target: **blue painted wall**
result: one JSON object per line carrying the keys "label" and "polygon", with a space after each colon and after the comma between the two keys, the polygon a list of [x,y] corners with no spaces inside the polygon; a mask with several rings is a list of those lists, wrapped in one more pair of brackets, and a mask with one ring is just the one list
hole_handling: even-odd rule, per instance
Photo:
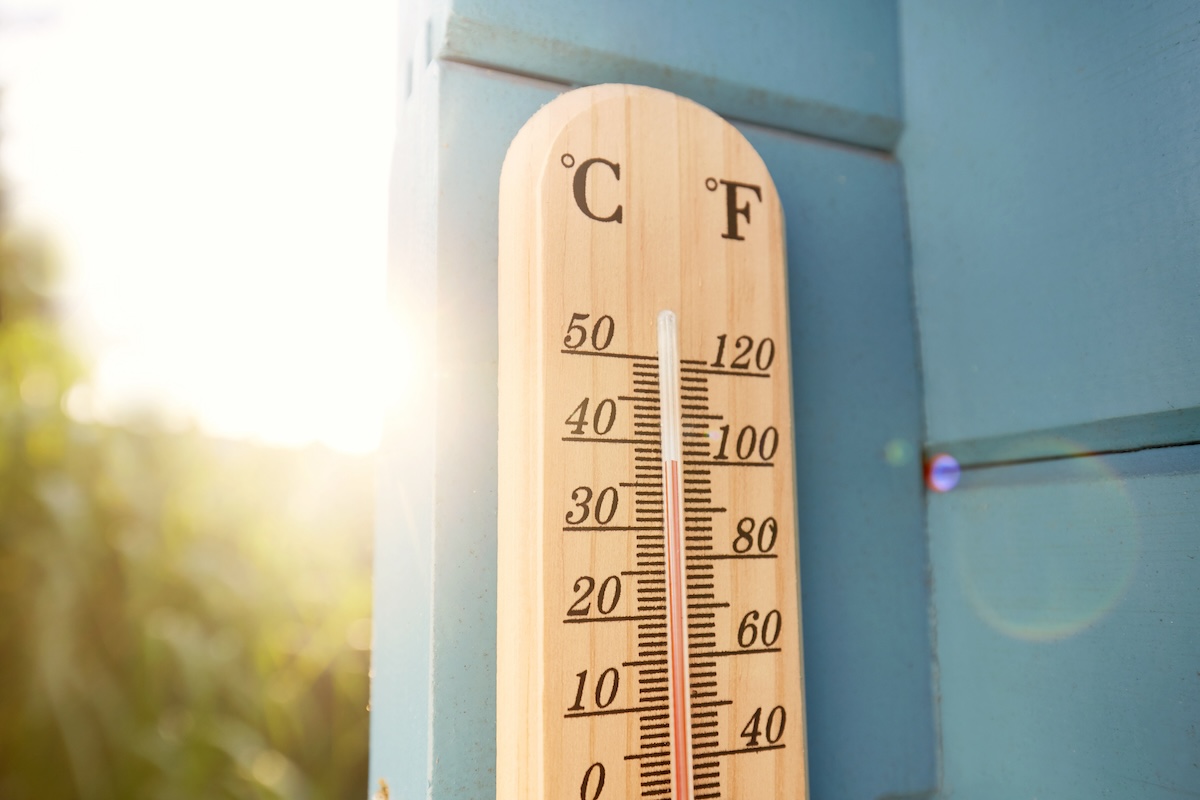
{"label": "blue painted wall", "polygon": [[[1200,6],[1194,1],[1135,3],[1112,0],[958,0],[901,0],[905,129],[899,153],[906,169],[929,437],[938,444],[1200,407],[1200,312],[1200,23]],[[1176,421],[1194,426],[1197,414]]]}
{"label": "blue painted wall", "polygon": [[970,471],[959,490],[930,498],[930,550],[935,589],[940,690],[943,797],[1000,800],[1018,797],[1051,797],[1061,799],[1196,797],[1200,792],[1200,484],[1200,447],[1192,446]]}
{"label": "blue painted wall", "polygon": [[1200,402],[1200,2],[900,0],[906,126],[898,153],[905,168],[929,449],[952,451],[972,467],[956,491],[927,501],[938,683],[942,798],[1200,797],[1200,447]]}

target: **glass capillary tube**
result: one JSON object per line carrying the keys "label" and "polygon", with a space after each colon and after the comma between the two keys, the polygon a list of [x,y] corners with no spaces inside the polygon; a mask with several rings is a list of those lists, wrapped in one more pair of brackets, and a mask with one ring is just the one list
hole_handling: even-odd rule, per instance
{"label": "glass capillary tube", "polygon": [[657,319],[661,451],[663,470],[664,535],[667,600],[668,656],[674,800],[692,800],[694,795],[692,769],[692,740],[687,635],[686,577],[681,476],[682,449],[680,395],[680,368],[677,321],[673,311],[662,310]]}

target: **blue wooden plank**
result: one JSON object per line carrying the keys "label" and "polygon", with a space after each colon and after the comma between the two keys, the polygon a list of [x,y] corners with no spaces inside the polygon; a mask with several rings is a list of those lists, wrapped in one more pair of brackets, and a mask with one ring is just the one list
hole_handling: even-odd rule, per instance
{"label": "blue wooden plank", "polygon": [[1200,5],[1193,0],[1134,5],[1116,0],[902,1],[901,22],[906,130],[899,151],[906,169],[929,439],[944,442],[1043,431],[1107,420],[1199,407],[1200,297],[1200,169],[1200,105],[1195,101],[1200,62]]}
{"label": "blue wooden plank", "polygon": [[746,0],[736,3],[713,0],[669,0],[653,3],[625,0],[598,3],[587,0],[534,0],[500,3],[489,0],[442,0],[433,25],[437,55],[577,84],[634,83],[666,89],[692,98],[727,116],[878,148],[892,148],[901,130],[895,0]]}
{"label": "blue wooden plank", "polygon": [[400,125],[392,190],[389,293],[418,353],[414,390],[394,412],[386,435],[380,469],[375,577],[375,597],[370,785],[386,780],[394,797],[485,797],[494,793],[495,725],[496,444],[497,194],[501,162],[509,143],[526,119],[557,94],[558,88],[467,67],[434,63],[418,66]]}
{"label": "blue wooden plank", "polygon": [[964,467],[1100,454],[1107,454],[1180,444],[1200,444],[1200,407],[1159,412],[1067,426],[1051,430],[1026,432],[968,440],[930,443],[927,447],[928,454],[949,453]]}
{"label": "blue wooden plank", "polygon": [[[426,793],[429,744],[427,718],[430,700],[432,571],[435,473],[427,464],[437,459],[433,427],[425,423],[435,411],[430,394],[408,387],[403,404],[390,409],[380,455],[375,507],[376,515],[369,775],[372,788],[385,780],[394,796],[422,797]],[[422,113],[436,87],[431,75],[418,82],[416,97],[403,90],[395,150],[391,183],[390,266],[389,288],[393,313],[404,320],[404,325],[419,341],[430,341],[431,320],[403,301],[408,298],[436,298],[437,270],[431,258],[436,217],[434,205],[423,200],[437,188],[432,174],[420,167],[436,156],[436,116]],[[403,376],[413,381],[426,375]]]}
{"label": "blue wooden plank", "polygon": [[900,171],[892,159],[743,125],[774,178],[786,216],[792,339],[806,695],[812,797],[863,800],[928,792],[936,784],[924,520],[920,462],[921,406]]}
{"label": "blue wooden plank", "polygon": [[498,305],[497,290],[499,174],[509,143],[530,115],[557,95],[560,88],[460,65],[440,65],[437,258],[439,274],[437,334],[444,372],[438,386],[439,502],[440,517],[435,556],[431,785],[433,798],[480,797],[495,793],[495,737],[496,541]]}
{"label": "blue wooden plank", "polygon": [[939,671],[944,796],[986,800],[1031,797],[1088,800],[1098,797],[1178,798],[1200,796],[1197,729],[1200,709],[1200,533],[1196,523],[1196,497],[1200,495],[1200,448],[1195,446],[971,471],[955,492],[930,498],[929,517]]}

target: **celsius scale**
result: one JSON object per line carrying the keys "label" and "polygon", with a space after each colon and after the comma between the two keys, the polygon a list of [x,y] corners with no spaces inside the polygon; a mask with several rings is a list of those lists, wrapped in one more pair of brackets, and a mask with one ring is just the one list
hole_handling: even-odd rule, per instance
{"label": "celsius scale", "polygon": [[778,197],[762,160],[739,132],[709,110],[676,95],[642,87],[607,85],[570,91],[546,106],[524,125],[506,156],[500,188],[500,400],[497,691],[497,797],[501,800],[766,800],[807,797],[807,784],[783,217]]}

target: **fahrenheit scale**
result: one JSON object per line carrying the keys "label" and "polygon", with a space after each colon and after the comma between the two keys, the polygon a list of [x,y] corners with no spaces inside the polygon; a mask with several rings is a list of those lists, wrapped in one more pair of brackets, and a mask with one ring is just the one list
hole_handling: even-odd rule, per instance
{"label": "fahrenheit scale", "polygon": [[505,160],[500,195],[500,392],[497,692],[497,797],[501,800],[768,800],[807,797],[783,221],[777,193],[761,160],[741,134],[715,114],[685,99],[640,86],[598,86],[567,93],[535,114],[515,139]]}

